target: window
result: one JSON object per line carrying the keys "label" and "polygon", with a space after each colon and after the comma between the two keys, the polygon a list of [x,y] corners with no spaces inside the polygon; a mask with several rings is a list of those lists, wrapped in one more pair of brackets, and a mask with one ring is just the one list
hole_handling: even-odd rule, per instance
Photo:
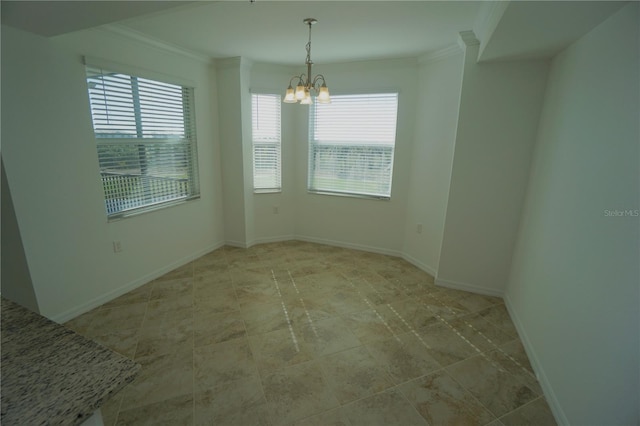
{"label": "window", "polygon": [[151,80],[88,66],[86,71],[94,133],[96,138],[100,172],[104,191],[105,205],[108,218],[117,218],[199,197],[196,140],[193,101],[193,88]]}
{"label": "window", "polygon": [[281,123],[280,116],[281,100],[280,95],[264,94],[252,94],[252,131],[253,153],[253,172],[254,192],[281,192]]}
{"label": "window", "polygon": [[330,104],[315,103],[310,108],[310,127],[308,188],[310,192],[372,197],[389,200],[391,192],[397,113],[398,93],[333,96]]}

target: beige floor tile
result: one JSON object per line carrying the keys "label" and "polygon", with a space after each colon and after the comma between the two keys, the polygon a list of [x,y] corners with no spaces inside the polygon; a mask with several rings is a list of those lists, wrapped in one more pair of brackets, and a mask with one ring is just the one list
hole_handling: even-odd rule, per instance
{"label": "beige floor tile", "polygon": [[172,327],[163,327],[145,328],[140,331],[138,338],[138,345],[135,353],[137,358],[152,356],[159,354],[175,352],[176,348],[192,348],[194,344],[193,327],[189,325],[181,325]]}
{"label": "beige floor tile", "polygon": [[501,423],[507,426],[532,426],[536,425],[553,426],[557,425],[550,408],[544,398],[540,397],[533,401],[500,418]]}
{"label": "beige floor tile", "polygon": [[319,321],[329,319],[337,315],[334,309],[326,301],[326,299],[322,298],[315,299],[310,297],[306,297],[301,294],[297,294],[287,298],[284,302],[287,307],[290,320],[297,325],[310,324]]}
{"label": "beige floor tile", "polygon": [[525,385],[522,381],[482,355],[479,355],[453,365],[445,369],[455,380],[468,390],[486,407],[496,416],[499,417],[529,402],[537,397],[536,393]]}
{"label": "beige floor tile", "polygon": [[309,417],[304,418],[294,422],[291,426],[349,426],[350,422],[344,412],[339,408],[328,411]]}
{"label": "beige floor tile", "polygon": [[193,393],[193,360],[191,348],[175,348],[172,353],[155,354],[145,357],[136,357],[135,361],[142,365],[141,371],[134,381],[123,389],[121,410],[140,407],[183,395]]}
{"label": "beige floor tile", "polygon": [[232,287],[222,289],[209,293],[203,295],[201,294],[194,298],[194,307],[196,311],[203,311],[209,313],[219,313],[237,311],[239,307],[236,296],[235,291]]}
{"label": "beige floor tile", "polygon": [[446,366],[468,358],[478,353],[474,347],[469,344],[467,340],[454,331],[448,324],[442,322],[420,329],[419,334],[429,347],[427,352],[442,366]]}
{"label": "beige floor tile", "polygon": [[226,266],[227,262],[222,249],[217,249],[202,256],[192,262],[194,270],[197,274],[198,269],[205,269],[209,270],[216,266]]}
{"label": "beige floor tile", "polygon": [[273,278],[268,271],[250,271],[245,268],[236,267],[230,270],[230,274],[234,285],[237,286],[257,285],[264,284],[273,284]]}
{"label": "beige floor tile", "polygon": [[418,330],[424,327],[435,324],[439,322],[434,313],[425,308],[420,302],[414,299],[409,299],[398,302],[384,305],[384,306],[389,309],[380,311],[388,322],[400,322],[405,331]]}
{"label": "beige floor tile", "polygon": [[338,400],[342,404],[374,394],[393,386],[393,382],[386,372],[385,366],[373,358],[364,345],[325,357],[320,360],[320,365],[329,384]]}
{"label": "beige floor tile", "polygon": [[203,346],[211,344],[219,343],[246,336],[246,329],[240,311],[235,311],[219,313],[210,313],[205,310],[200,310],[195,312],[194,317],[194,346]]}
{"label": "beige floor tile", "polygon": [[152,404],[121,411],[118,416],[116,425],[132,425],[146,425],[153,426],[157,425],[176,426],[187,426],[193,424],[193,397],[191,393],[172,398],[158,402]]}
{"label": "beige floor tile", "polygon": [[91,324],[95,318],[97,313],[101,308],[97,308],[95,309],[80,315],[64,323],[64,326],[76,332],[77,333],[85,336],[89,334]]}
{"label": "beige floor tile", "polygon": [[300,332],[293,328],[287,328],[282,329],[249,337],[251,348],[259,370],[263,376],[274,372],[285,367],[309,361],[313,358],[313,351],[304,340]]}
{"label": "beige floor tile", "polygon": [[194,366],[195,392],[202,392],[211,389],[221,388],[234,381],[248,378],[257,377],[258,373],[256,365],[248,343],[245,338],[240,338],[212,345],[194,347]]}
{"label": "beige floor tile", "polygon": [[395,335],[405,333],[404,328],[396,321],[389,321],[382,316],[380,306],[375,308],[346,315],[344,319],[346,325],[358,338],[363,343],[368,343],[380,340],[385,340]]}
{"label": "beige floor tile", "polygon": [[499,304],[480,311],[479,310],[478,314],[487,321],[498,327],[502,331],[507,334],[514,337],[518,337],[517,331],[512,321],[504,304]]}
{"label": "beige floor tile", "polygon": [[421,303],[423,307],[433,315],[438,316],[446,320],[451,320],[457,317],[465,315],[469,313],[469,310],[454,300],[446,301],[430,293],[416,298]]}
{"label": "beige floor tile", "polygon": [[388,372],[396,384],[402,383],[429,373],[441,368],[437,361],[431,357],[428,353],[426,344],[420,340],[419,336],[416,336],[410,332],[387,340],[374,342],[366,345],[367,349],[377,360],[385,365]]}
{"label": "beige floor tile", "polygon": [[109,399],[104,403],[100,409],[103,420],[104,426],[115,426],[122,400],[123,393],[121,392]]}
{"label": "beige floor tile", "polygon": [[272,281],[265,280],[264,282],[244,285],[235,285],[235,291],[240,307],[261,304],[278,303],[282,300],[281,295],[276,284]]}
{"label": "beige floor tile", "polygon": [[131,329],[127,330],[117,330],[106,334],[90,337],[95,341],[129,358],[133,358],[137,347],[139,331],[138,329]]}
{"label": "beige floor tile", "polygon": [[153,285],[150,297],[151,300],[180,297],[190,295],[188,296],[193,296],[193,280],[190,276],[189,278],[184,278],[172,280],[164,280],[155,282]]}
{"label": "beige floor tile", "polygon": [[494,305],[501,301],[497,298],[478,294],[468,293],[458,298],[457,297],[456,301],[468,309],[469,312],[476,312],[485,309]]}
{"label": "beige floor tile", "polygon": [[279,424],[288,424],[299,419],[310,416],[338,407],[339,403],[323,377],[320,368],[313,362],[308,362],[291,366],[268,375],[263,378],[264,392],[269,405],[274,423]]}
{"label": "beige floor tile", "polygon": [[261,384],[258,378],[251,377],[231,382],[222,387],[196,393],[194,399],[195,425],[236,425],[240,426],[261,425],[272,425],[266,400],[263,393]]}
{"label": "beige floor tile", "polygon": [[362,344],[356,336],[351,332],[342,318],[335,317],[324,320],[311,323],[304,323],[298,328],[303,340],[309,347],[315,357],[320,357],[356,347]]}
{"label": "beige floor tile", "polygon": [[140,327],[143,321],[148,303],[142,302],[138,303],[124,305],[106,309],[101,309],[95,312],[93,319],[87,333],[93,336],[106,334],[114,331],[123,330],[136,329]]}
{"label": "beige floor tile", "polygon": [[332,291],[327,294],[326,301],[331,310],[340,315],[345,315],[350,313],[362,311],[370,308],[363,296],[359,294],[355,291],[348,288],[343,289],[345,290]]}
{"label": "beige floor tile", "polygon": [[190,297],[179,297],[181,298],[156,300],[149,302],[148,306],[142,326],[142,329],[153,328],[193,327],[193,305]]}
{"label": "beige floor tile", "polygon": [[542,389],[535,376],[535,374],[529,362],[523,347],[519,340],[515,340],[501,346],[496,350],[487,353],[488,358],[497,363],[503,368],[518,378],[537,394],[542,396]]}
{"label": "beige floor tile", "polygon": [[497,327],[485,320],[476,313],[449,320],[449,324],[472,344],[480,350],[484,352],[494,350],[499,346],[514,340],[514,337],[506,334]]}
{"label": "beige floor tile", "polygon": [[398,390],[407,398],[422,416],[432,425],[483,425],[496,419],[472,394],[461,386],[443,370],[439,371],[401,385]]}
{"label": "beige floor tile", "polygon": [[259,425],[263,424],[346,425],[468,424],[504,425],[493,417],[497,414],[505,424],[545,423],[550,415],[526,355],[501,299],[435,286],[432,277],[399,258],[299,241],[288,241],[245,248],[222,247],[65,324],[142,364],[140,375],[104,406],[106,424],[158,424]]}
{"label": "beige floor tile", "polygon": [[188,278],[193,278],[194,272],[194,267],[192,262],[187,264],[173,270],[162,276],[158,278],[152,282],[154,284],[165,281],[170,281],[183,279]]}
{"label": "beige floor tile", "polygon": [[152,289],[152,284],[145,284],[121,296],[116,298],[105,304],[101,306],[102,309],[109,308],[136,303],[145,302],[149,301]]}
{"label": "beige floor tile", "polygon": [[409,402],[396,390],[389,390],[382,393],[345,405],[342,409],[352,426],[412,426],[414,425],[427,426],[427,422],[423,419]]}
{"label": "beige floor tile", "polygon": [[256,305],[242,308],[240,312],[244,321],[248,335],[255,335],[272,331],[288,328],[292,322],[288,315],[288,308],[282,303],[274,303],[272,304]]}
{"label": "beige floor tile", "polygon": [[232,278],[230,273],[226,269],[221,271],[218,267],[210,268],[196,268],[193,279],[194,291],[206,289],[213,287],[223,287],[232,285]]}

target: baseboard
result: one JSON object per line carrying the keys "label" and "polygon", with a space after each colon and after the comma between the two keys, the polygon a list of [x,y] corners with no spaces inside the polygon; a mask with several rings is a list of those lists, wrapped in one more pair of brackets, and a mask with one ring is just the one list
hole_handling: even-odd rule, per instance
{"label": "baseboard", "polygon": [[114,290],[108,292],[72,309],[50,318],[53,321],[61,324],[114,299],[147,283],[212,251],[224,246],[225,242],[219,242],[186,256],[159,269],[143,276]]}
{"label": "baseboard", "polygon": [[318,238],[315,237],[303,236],[298,235],[291,239],[333,246],[357,250],[381,254],[397,257],[402,257],[402,252],[399,251],[376,247],[333,240]]}
{"label": "baseboard", "polygon": [[472,292],[473,293],[481,294],[490,296],[503,297],[505,292],[498,290],[484,287],[473,284],[459,282],[440,279],[441,278],[435,278],[435,284],[442,287]]}
{"label": "baseboard", "polygon": [[233,246],[231,247],[245,248],[245,249],[249,247],[249,246],[246,242],[240,241],[230,240],[226,240],[224,243],[224,245]]}
{"label": "baseboard", "polygon": [[515,326],[519,336],[532,367],[541,386],[546,400],[558,425],[568,425],[570,424],[559,402],[544,370],[533,346],[519,317],[513,308],[512,303],[508,295],[506,293],[503,297],[508,312]]}
{"label": "baseboard", "polygon": [[437,271],[428,265],[411,256],[406,254],[407,253],[403,253],[401,257],[408,262],[427,273],[433,277],[437,276]]}
{"label": "baseboard", "polygon": [[262,244],[280,242],[287,241],[296,240],[296,237],[293,235],[285,235],[287,236],[283,236],[264,238],[260,238],[252,240],[247,243],[247,248],[252,247],[255,245]]}

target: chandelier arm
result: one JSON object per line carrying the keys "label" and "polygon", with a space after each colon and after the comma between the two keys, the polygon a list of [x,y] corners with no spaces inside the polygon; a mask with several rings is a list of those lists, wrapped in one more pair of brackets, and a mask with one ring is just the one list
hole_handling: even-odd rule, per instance
{"label": "chandelier arm", "polygon": [[300,76],[294,76],[292,77],[291,78],[289,84],[289,86],[292,86],[292,83],[294,79],[298,79],[299,82],[300,80]]}
{"label": "chandelier arm", "polygon": [[323,84],[327,85],[324,77],[322,74],[319,74],[314,77],[312,85],[315,90],[318,90],[319,86],[320,88],[319,81],[320,80],[321,80]]}

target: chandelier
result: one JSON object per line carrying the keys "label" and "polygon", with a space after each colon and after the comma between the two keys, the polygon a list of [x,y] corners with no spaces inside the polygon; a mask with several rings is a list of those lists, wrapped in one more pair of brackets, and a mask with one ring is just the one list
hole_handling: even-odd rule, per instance
{"label": "chandelier", "polygon": [[[317,101],[320,103],[330,103],[329,89],[326,85],[325,78],[320,74],[312,78],[312,68],[313,62],[311,59],[311,26],[319,21],[313,18],[307,18],[302,21],[309,27],[309,40],[306,46],[307,55],[305,62],[307,66],[307,74],[302,74],[291,78],[283,101],[286,103],[297,103],[309,105],[313,103],[312,98],[312,91],[317,94]],[[296,79],[298,80],[294,91],[292,82]]]}

